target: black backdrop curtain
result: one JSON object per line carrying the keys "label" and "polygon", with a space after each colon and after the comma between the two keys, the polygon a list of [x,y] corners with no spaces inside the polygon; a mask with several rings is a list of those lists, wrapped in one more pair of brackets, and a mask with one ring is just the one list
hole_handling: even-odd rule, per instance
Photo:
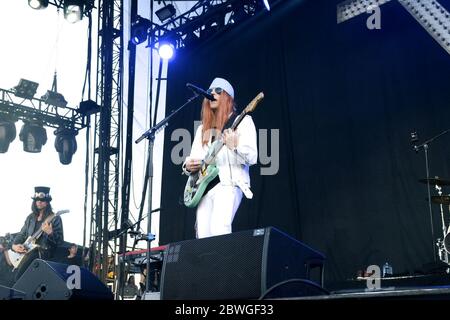
{"label": "black backdrop curtain", "polygon": [[[258,129],[279,130],[279,172],[275,175],[261,175],[262,163],[251,167],[253,199],[243,201],[233,224],[234,231],[273,226],[278,228],[325,254],[327,258],[325,273],[326,283],[355,277],[357,272],[372,264],[381,265],[388,261],[393,267],[394,273],[413,272],[434,258],[426,185],[417,181],[425,176],[424,151],[414,152],[410,144],[410,133],[415,130],[423,140],[450,127],[449,101],[450,57],[397,1],[393,1],[381,6],[381,30],[369,30],[366,26],[367,13],[342,24],[336,24],[336,6],[330,0],[298,1],[290,0],[268,13],[261,14],[232,30],[189,51],[179,52],[169,67],[168,112],[182,104],[190,94],[185,85],[187,81],[207,88],[215,76],[225,77],[234,85],[237,103],[242,109],[258,92],[263,91],[266,97],[252,115]],[[181,166],[171,161],[171,153],[180,141],[171,141],[172,132],[178,128],[188,129],[193,136],[194,121],[200,119],[200,100],[187,108],[171,122],[165,133],[160,235],[160,244],[194,238],[195,211],[184,208],[179,201],[187,178],[181,174]],[[429,145],[430,173],[449,179],[450,133]],[[433,214],[435,237],[442,236],[439,208],[433,205]],[[441,1],[447,7],[449,2]]]}

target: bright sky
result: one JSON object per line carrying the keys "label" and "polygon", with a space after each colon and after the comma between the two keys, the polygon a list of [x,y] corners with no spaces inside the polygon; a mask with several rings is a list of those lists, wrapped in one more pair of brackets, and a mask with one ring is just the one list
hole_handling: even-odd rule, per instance
{"label": "bright sky", "polygon": [[[35,97],[39,97],[52,87],[53,75],[57,69],[58,83],[58,91],[66,98],[69,107],[77,108],[80,101],[86,100],[88,96],[81,97],[86,65],[88,22],[86,18],[74,24],[68,23],[55,7],[50,5],[45,10],[32,10],[26,0],[1,0],[0,5],[0,29],[1,34],[0,67],[0,89],[10,89],[17,85],[21,78],[37,82],[39,86]],[[54,210],[70,209],[70,212],[62,216],[66,241],[82,244],[83,226],[83,219],[85,149],[85,130],[80,131],[77,137],[78,149],[70,165],[61,165],[54,144],[54,129],[46,127],[48,140],[41,153],[34,154],[23,152],[23,145],[18,136],[23,123],[19,120],[16,124],[17,137],[10,145],[8,152],[0,155],[0,199],[2,206],[0,213],[0,236],[19,231],[26,217],[30,212],[34,187],[42,185],[51,187],[52,203]],[[149,128],[148,120],[149,100],[149,71],[150,51],[144,43],[137,47],[134,130],[133,141]],[[139,212],[145,167],[147,144],[146,139],[138,145],[134,144],[130,208],[130,221],[135,222]],[[163,139],[163,130],[157,134],[154,152],[154,180],[152,208],[160,208],[160,195]],[[158,108],[158,122],[164,118],[166,106],[165,102],[166,82],[162,80],[161,89],[160,104]],[[159,213],[153,213],[152,218],[152,233],[156,234],[156,239],[151,246],[159,246]],[[139,4],[139,15],[149,18],[149,3],[142,0]],[[125,1],[125,30],[129,25],[129,1]],[[193,6],[191,2],[176,4],[177,11]],[[127,93],[124,87],[123,114],[127,112]],[[128,63],[124,62],[124,85],[128,83],[127,75]],[[158,59],[154,59],[154,75],[158,74]],[[92,94],[91,99],[95,100],[95,80],[92,80]],[[167,72],[167,62],[164,62],[162,75],[165,79]],[[141,231],[147,232],[147,223],[145,219],[141,225]],[[87,232],[89,235],[89,223],[90,211],[88,206],[87,219]],[[142,213],[147,214],[148,200]],[[167,106],[169,112],[177,106]],[[92,69],[94,77],[96,68],[94,63]],[[96,38],[95,29],[92,35]],[[94,42],[93,50],[97,47]],[[93,51],[94,61],[96,53]]]}
{"label": "bright sky", "polygon": [[[51,6],[44,10],[34,10],[29,7],[27,1],[4,0],[0,1],[0,28],[1,36],[0,65],[0,89],[10,89],[19,83],[20,77],[40,83],[35,97],[39,97],[52,87],[53,75],[56,68],[58,76],[58,91],[64,95],[70,107],[75,107],[80,103],[86,62],[87,34],[87,19],[72,25],[65,21],[62,12],[58,14],[56,8]],[[66,241],[82,243],[84,176],[84,168],[85,156],[83,143],[85,136],[84,129],[77,137],[79,149],[75,154],[71,164],[65,166],[61,164],[54,146],[54,129],[47,128],[48,140],[41,153],[34,154],[23,152],[23,145],[18,136],[23,123],[19,120],[16,124],[17,137],[10,145],[8,152],[0,155],[0,200],[2,204],[0,215],[0,235],[19,231],[26,217],[31,211],[31,199],[35,186],[42,185],[51,187],[52,205],[55,210],[67,209],[71,212],[62,216]]]}

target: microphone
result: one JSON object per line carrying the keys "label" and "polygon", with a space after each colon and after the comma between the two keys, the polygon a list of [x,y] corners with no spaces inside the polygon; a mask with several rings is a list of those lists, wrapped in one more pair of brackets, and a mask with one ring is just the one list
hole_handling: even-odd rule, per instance
{"label": "microphone", "polygon": [[211,101],[215,101],[216,99],[212,96],[214,95],[209,94],[204,90],[192,84],[188,83],[187,82],[186,87],[187,87],[193,91],[193,92],[198,94],[201,95],[207,99]]}

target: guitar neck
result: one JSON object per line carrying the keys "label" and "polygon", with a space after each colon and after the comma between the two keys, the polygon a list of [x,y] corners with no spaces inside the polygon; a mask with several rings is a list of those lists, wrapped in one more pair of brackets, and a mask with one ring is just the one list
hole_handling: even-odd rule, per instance
{"label": "guitar neck", "polygon": [[[208,157],[204,160],[206,164],[210,164],[214,160],[221,149],[224,145],[224,142],[220,139],[215,142],[211,147],[212,148],[213,148],[212,152],[210,152]],[[234,131],[238,126],[241,122],[247,113],[245,109],[236,119],[230,129]]]}
{"label": "guitar neck", "polygon": [[242,121],[243,119],[247,114],[248,113],[244,110],[236,119],[232,126],[231,127],[232,130],[234,131]]}
{"label": "guitar neck", "polygon": [[[43,231],[41,228],[35,232],[29,239],[28,242],[31,242],[36,240],[42,235]],[[48,222],[46,223],[51,223],[54,219],[56,217],[53,213],[52,215],[46,218],[43,222],[43,223]]]}

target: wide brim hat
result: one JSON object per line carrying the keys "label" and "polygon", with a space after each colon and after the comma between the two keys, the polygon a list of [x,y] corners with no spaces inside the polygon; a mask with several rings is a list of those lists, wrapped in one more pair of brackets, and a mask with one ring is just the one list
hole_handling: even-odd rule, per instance
{"label": "wide brim hat", "polygon": [[36,201],[38,201],[37,200],[49,202],[53,199],[52,198],[50,194],[50,187],[38,186],[36,187],[35,188],[35,192],[33,197],[31,198]]}

